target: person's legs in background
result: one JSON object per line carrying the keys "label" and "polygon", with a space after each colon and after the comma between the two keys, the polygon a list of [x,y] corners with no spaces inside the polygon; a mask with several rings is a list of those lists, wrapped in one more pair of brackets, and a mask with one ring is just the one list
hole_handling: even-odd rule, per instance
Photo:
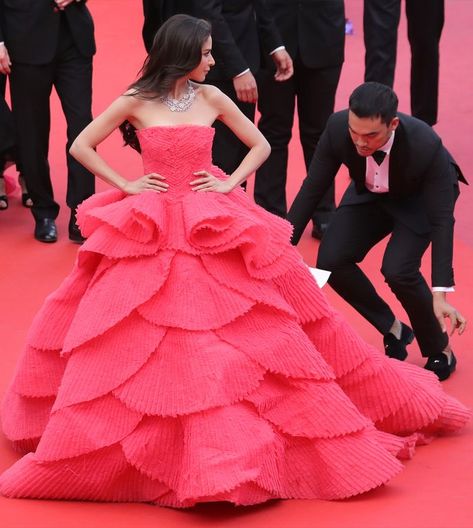
{"label": "person's legs in background", "polygon": [[[336,92],[340,76],[342,65],[333,66],[324,68],[309,68],[298,61],[295,71],[295,77],[300,138],[303,150],[306,169],[308,171],[315,149],[328,120],[334,109]],[[318,205],[313,217],[313,225],[312,236],[318,239],[322,237],[327,228],[335,208],[335,187],[333,183]]]}
{"label": "person's legs in background", "polygon": [[54,81],[55,87],[59,96],[67,124],[67,134],[66,155],[68,172],[67,177],[67,191],[66,202],[71,211],[68,229],[70,239],[74,242],[83,242],[84,240],[76,224],[76,208],[84,200],[91,196],[95,191],[95,176],[69,154],[69,149],[76,137],[92,120],[91,107],[92,85],[92,58],[80,56],[75,47],[70,47],[61,54],[57,59]]}
{"label": "person's legs in background", "polygon": [[408,35],[411,51],[411,80],[410,84],[411,110],[412,115],[424,121],[431,126],[437,122],[438,108],[439,62],[439,44],[444,23],[444,0],[430,0],[427,7],[423,0],[406,0],[406,13],[408,25]]}
{"label": "person's legs in background", "polygon": [[36,65],[31,65],[16,63],[10,77],[10,83],[13,113],[16,127],[18,154],[23,176],[27,186],[33,202],[32,213],[36,222],[35,237],[42,242],[55,242],[57,238],[56,226],[54,221],[59,213],[59,205],[55,202],[51,180],[48,160],[50,121],[50,97],[54,75],[54,64]]}
{"label": "person's legs in background", "polygon": [[288,156],[288,147],[292,132],[295,104],[295,84],[294,77],[282,82],[275,81],[273,71],[268,69],[261,73],[261,80],[259,84],[259,93],[258,108],[261,114],[258,127],[271,145],[271,152],[269,157],[256,172],[254,196],[256,202],[268,211],[281,217],[285,217],[287,213],[286,188]]}
{"label": "person's legs in background", "polygon": [[[248,152],[248,148],[240,140],[225,124],[218,120],[214,122],[215,134],[212,151],[213,163],[222,169],[225,173],[230,174],[234,172]],[[212,81],[212,84],[216,86],[229,97],[231,98],[248,119],[254,122],[256,105],[252,103],[246,103],[238,100],[232,81],[222,80],[224,81]]]}
{"label": "person's legs in background", "polygon": [[364,78],[365,82],[376,81],[391,87],[393,86],[396,62],[397,42],[397,35],[400,16],[400,0],[364,0],[363,17],[363,23],[365,50],[365,73]]}

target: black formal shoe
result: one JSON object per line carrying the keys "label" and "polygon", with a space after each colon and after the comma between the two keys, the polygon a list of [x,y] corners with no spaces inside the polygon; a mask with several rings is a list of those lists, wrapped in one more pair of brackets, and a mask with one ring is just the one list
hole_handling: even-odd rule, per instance
{"label": "black formal shoe", "polygon": [[433,372],[436,374],[440,381],[446,380],[450,375],[455,370],[457,361],[452,351],[450,358],[445,353],[441,353],[437,355],[429,357],[429,358],[424,368]]}
{"label": "black formal shoe", "polygon": [[34,236],[36,240],[47,243],[52,243],[57,241],[57,230],[56,225],[54,219],[49,218],[37,219],[34,232]]}
{"label": "black formal shoe", "polygon": [[387,333],[383,338],[385,353],[388,357],[400,360],[401,361],[405,360],[407,356],[406,346],[412,342],[414,338],[414,333],[411,328],[401,322],[401,336],[399,340],[391,333]]}
{"label": "black formal shoe", "polygon": [[69,239],[73,242],[78,244],[82,244],[86,239],[86,238],[82,236],[81,232],[76,222],[76,216],[74,212],[71,212],[68,228],[69,235]]}
{"label": "black formal shoe", "polygon": [[314,223],[312,231],[312,237],[316,239],[321,240],[323,236],[327,230],[328,226],[328,223],[314,224],[316,223]]}

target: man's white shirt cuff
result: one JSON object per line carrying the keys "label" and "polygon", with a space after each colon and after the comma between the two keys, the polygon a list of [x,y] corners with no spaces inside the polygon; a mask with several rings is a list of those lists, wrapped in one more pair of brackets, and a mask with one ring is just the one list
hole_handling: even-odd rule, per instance
{"label": "man's white shirt cuff", "polygon": [[236,78],[240,77],[249,72],[250,72],[250,68],[245,69],[243,72],[242,72],[238,74],[235,76],[233,77]]}
{"label": "man's white shirt cuff", "polygon": [[286,49],[285,46],[280,46],[276,48],[269,53],[271,55],[272,55],[278,51],[284,50]]}

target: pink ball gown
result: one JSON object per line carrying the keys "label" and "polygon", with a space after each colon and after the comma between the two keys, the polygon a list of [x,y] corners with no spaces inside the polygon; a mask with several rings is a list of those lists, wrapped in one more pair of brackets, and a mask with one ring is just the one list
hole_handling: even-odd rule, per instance
{"label": "pink ball gown", "polygon": [[409,364],[389,359],[362,341],[326,301],[296,249],[289,244],[291,225],[256,206],[240,188],[228,194],[193,192],[189,185],[195,171],[205,169],[224,179],[225,175],[211,163],[212,127],[185,125],[152,127],[138,131],[145,171],[163,174],[170,186],[167,193],[148,192],[130,196],[114,189],[91,197],[79,208],[78,219],[86,239],[71,274],[47,300],[35,320],[4,403],[2,420],[5,433],[18,449],[30,451],[0,476],[0,491],[4,496],[109,501],[140,501],[184,508],[205,501],[228,501],[245,506],[275,498],[341,499],[381,486],[402,469],[399,459],[410,457],[416,444],[427,442],[433,435],[459,430],[470,416],[461,404],[445,394],[433,374]]}

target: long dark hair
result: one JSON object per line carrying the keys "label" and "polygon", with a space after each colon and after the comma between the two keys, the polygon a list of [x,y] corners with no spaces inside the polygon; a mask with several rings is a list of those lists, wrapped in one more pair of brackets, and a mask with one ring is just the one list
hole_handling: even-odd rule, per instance
{"label": "long dark hair", "polygon": [[[129,86],[129,95],[151,100],[159,98],[169,93],[174,86],[177,80],[190,72],[200,64],[202,56],[202,46],[211,34],[211,26],[208,21],[183,14],[177,14],[167,20],[156,33],[151,49],[139,73],[139,78]],[[139,151],[140,149],[135,127],[126,120],[120,127],[125,143]]]}

